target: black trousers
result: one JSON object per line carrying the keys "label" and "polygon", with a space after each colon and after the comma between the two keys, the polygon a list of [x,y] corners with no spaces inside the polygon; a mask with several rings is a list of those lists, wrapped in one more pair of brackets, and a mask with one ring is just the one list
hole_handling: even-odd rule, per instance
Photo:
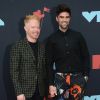
{"label": "black trousers", "polygon": [[33,95],[32,98],[26,98],[26,100],[43,100],[43,97],[37,95]]}
{"label": "black trousers", "polygon": [[26,100],[43,100],[44,97],[40,96],[39,89],[38,85],[37,84],[35,92],[31,98],[26,98]]}

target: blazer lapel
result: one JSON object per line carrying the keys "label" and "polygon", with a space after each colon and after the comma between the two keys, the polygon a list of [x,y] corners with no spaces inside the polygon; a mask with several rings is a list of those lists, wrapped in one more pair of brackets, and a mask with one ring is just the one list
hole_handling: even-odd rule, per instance
{"label": "blazer lapel", "polygon": [[41,68],[43,56],[43,50],[41,49],[43,49],[40,43],[38,43],[38,68]]}

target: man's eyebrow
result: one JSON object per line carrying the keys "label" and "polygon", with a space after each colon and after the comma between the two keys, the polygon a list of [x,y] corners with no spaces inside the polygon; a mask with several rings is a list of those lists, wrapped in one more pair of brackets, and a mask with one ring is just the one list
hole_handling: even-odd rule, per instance
{"label": "man's eyebrow", "polygon": [[58,16],[62,18],[66,17],[66,18],[71,16]]}

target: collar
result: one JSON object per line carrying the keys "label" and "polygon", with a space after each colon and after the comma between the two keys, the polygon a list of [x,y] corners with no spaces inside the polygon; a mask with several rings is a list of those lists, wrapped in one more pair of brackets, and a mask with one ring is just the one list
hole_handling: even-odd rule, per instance
{"label": "collar", "polygon": [[69,29],[65,31],[67,32],[64,32],[59,29],[58,30],[59,33],[64,36],[69,34],[69,33],[71,29],[69,28]]}

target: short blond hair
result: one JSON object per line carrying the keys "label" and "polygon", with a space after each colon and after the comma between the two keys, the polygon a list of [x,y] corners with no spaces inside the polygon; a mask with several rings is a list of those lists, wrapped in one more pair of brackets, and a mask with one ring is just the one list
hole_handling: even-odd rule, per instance
{"label": "short blond hair", "polygon": [[32,14],[34,15],[29,15],[25,16],[24,22],[24,26],[27,22],[28,24],[28,21],[34,19],[38,21],[39,23],[40,21],[40,20],[39,16]]}

